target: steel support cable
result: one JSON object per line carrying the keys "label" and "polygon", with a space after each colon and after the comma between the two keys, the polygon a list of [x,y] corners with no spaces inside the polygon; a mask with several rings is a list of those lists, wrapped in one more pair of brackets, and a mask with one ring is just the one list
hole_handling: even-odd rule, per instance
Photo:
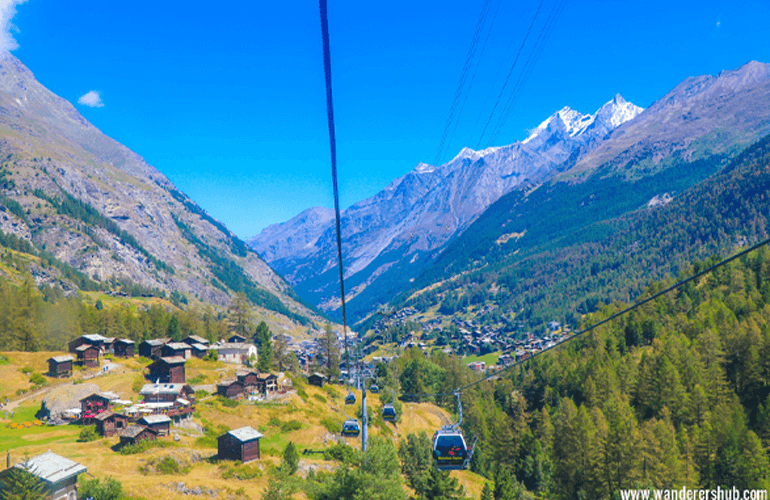
{"label": "steel support cable", "polygon": [[476,48],[485,24],[489,9],[490,0],[485,0],[472,39],[455,93],[439,144],[438,150],[434,159],[433,164],[438,165],[445,148],[448,137],[454,121],[454,116],[463,93],[465,85],[475,54]]}
{"label": "steel support cable", "polygon": [[482,44],[480,53],[478,59],[479,61],[475,67],[466,92],[457,114],[457,118],[447,140],[447,146],[452,142],[460,122],[460,118],[463,114],[466,105],[479,69],[482,59],[497,18],[502,0],[498,0],[495,10],[484,40]]}
{"label": "steel support cable", "polygon": [[344,276],[341,237],[341,228],[338,187],[336,143],[333,107],[330,50],[327,8],[327,0],[319,0],[319,5],[322,35],[327,111],[327,118],[329,134],[335,215],[336,238],[340,285],[341,308],[343,323],[343,335],[346,361],[347,381],[348,391],[350,388],[349,375],[350,377],[348,345],[346,329],[346,315],[344,285]]}
{"label": "steel support cable", "polygon": [[528,39],[543,4],[543,0],[540,0],[534,16],[529,26],[512,65],[508,73],[501,89],[497,97],[492,110],[485,125],[482,133],[476,146],[476,149],[479,149],[487,130],[490,124],[504,93],[519,59]]}
{"label": "steel support cable", "polygon": [[532,51],[518,79],[513,91],[510,95],[507,102],[502,111],[490,137],[487,142],[487,146],[491,146],[494,142],[511,114],[515,103],[521,90],[526,82],[538,57],[543,47],[551,32],[556,20],[564,7],[566,0],[559,0],[554,5],[536,41]]}
{"label": "steel support cable", "polygon": [[425,394],[402,394],[402,397],[418,398],[423,397],[454,395],[499,375],[515,367],[525,363],[572,340],[638,308],[645,304],[682,286],[719,268],[756,250],[770,243],[770,237],[699,272],[643,299],[578,332],[564,338],[551,346],[534,353],[527,358],[518,361],[508,366],[449,392]]}

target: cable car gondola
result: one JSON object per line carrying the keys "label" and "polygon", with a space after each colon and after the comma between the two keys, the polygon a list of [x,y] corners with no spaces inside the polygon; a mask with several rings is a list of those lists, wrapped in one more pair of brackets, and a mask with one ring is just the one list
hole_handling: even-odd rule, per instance
{"label": "cable car gondola", "polygon": [[370,387],[370,392],[377,394],[379,393],[379,388],[376,384],[372,384]]}
{"label": "cable car gondola", "polygon": [[355,395],[351,392],[349,392],[345,398],[345,404],[348,405],[353,405],[356,403],[356,399]]}
{"label": "cable car gondola", "polygon": [[397,416],[396,410],[392,404],[385,404],[383,408],[382,413],[383,420],[390,422],[396,422]]}
{"label": "cable car gondola", "polygon": [[475,438],[472,446],[467,445],[464,435],[460,429],[460,425],[462,421],[462,407],[459,393],[456,393],[459,411],[459,420],[456,424],[444,426],[435,433],[433,437],[433,448],[434,466],[441,471],[467,469],[471,460],[476,443]]}
{"label": "cable car gondola", "polygon": [[355,437],[359,436],[361,429],[358,420],[354,419],[348,419],[343,423],[342,432],[343,436],[351,437]]}

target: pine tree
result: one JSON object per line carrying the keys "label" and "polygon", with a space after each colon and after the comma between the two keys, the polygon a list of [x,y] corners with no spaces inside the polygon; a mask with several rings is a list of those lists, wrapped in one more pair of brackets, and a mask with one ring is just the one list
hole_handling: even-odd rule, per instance
{"label": "pine tree", "polygon": [[299,455],[297,451],[296,446],[290,441],[286,447],[282,458],[281,469],[285,471],[288,475],[292,475],[297,472],[299,460]]}
{"label": "pine tree", "polygon": [[28,462],[23,462],[20,466],[12,467],[4,478],[0,482],[0,500],[39,500],[45,497],[45,487],[43,482],[36,476],[30,472]]}

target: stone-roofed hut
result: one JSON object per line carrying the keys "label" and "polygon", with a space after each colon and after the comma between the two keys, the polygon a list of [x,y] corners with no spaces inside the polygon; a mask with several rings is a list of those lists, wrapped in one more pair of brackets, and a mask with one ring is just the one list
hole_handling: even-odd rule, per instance
{"label": "stone-roofed hut", "polygon": [[12,467],[0,472],[0,481],[4,480],[7,475],[15,468],[24,470],[35,476],[44,486],[46,498],[56,500],[77,500],[77,477],[88,470],[85,466],[50,451],[40,455],[30,458],[24,462],[16,464]]}
{"label": "stone-roofed hut", "polygon": [[85,334],[74,339],[68,343],[68,349],[71,354],[76,354],[76,349],[84,345],[91,345],[103,352],[105,351],[105,341],[112,340],[98,334]]}
{"label": "stone-roofed hut", "polygon": [[244,394],[244,386],[240,381],[236,380],[231,380],[223,382],[217,384],[217,395],[232,399],[238,398]]}
{"label": "stone-roofed hut", "polygon": [[77,362],[79,365],[91,368],[95,368],[100,366],[100,354],[101,352],[99,348],[93,345],[88,344],[84,344],[75,348],[75,352],[77,356]]}
{"label": "stone-roofed hut", "polygon": [[181,341],[191,346],[194,344],[199,344],[208,347],[211,343],[206,339],[197,335],[190,335]]}
{"label": "stone-roofed hut", "polygon": [[253,388],[257,383],[257,373],[253,372],[247,372],[243,373],[239,373],[237,376],[237,379],[243,386],[245,390]]}
{"label": "stone-roofed hut", "polygon": [[200,359],[205,357],[208,353],[210,347],[206,344],[193,343],[195,344],[190,345],[191,353],[192,356]]}
{"label": "stone-roofed hut", "polygon": [[120,446],[135,445],[144,440],[157,440],[158,433],[154,430],[148,427],[142,425],[132,424],[121,432],[120,437]]}
{"label": "stone-roofed hut", "polygon": [[96,415],[93,419],[97,432],[104,437],[110,437],[121,433],[130,423],[130,419],[126,415],[115,413],[110,410]]}
{"label": "stone-roofed hut", "polygon": [[80,400],[81,408],[81,416],[85,424],[91,423],[89,422],[98,415],[111,409],[111,399],[105,395],[98,393],[94,393]]}
{"label": "stone-roofed hut", "polygon": [[131,340],[127,339],[117,339],[114,344],[114,352],[115,356],[124,358],[133,357],[135,354],[135,342]]}
{"label": "stone-roofed hut", "polygon": [[260,450],[259,439],[263,437],[261,433],[251,427],[248,426],[237,429],[231,431],[218,437],[218,458],[223,459],[238,460],[244,463],[260,459]]}
{"label": "stone-roofed hut", "polygon": [[174,357],[178,356],[188,360],[191,356],[191,348],[188,344],[181,342],[170,342],[161,347],[161,355],[163,358],[170,357]]}
{"label": "stone-roofed hut", "polygon": [[171,339],[152,339],[150,340],[146,340],[140,343],[138,349],[139,355],[145,357],[149,359],[157,359],[161,357],[161,348]]}
{"label": "stone-roofed hut", "polygon": [[163,357],[157,360],[148,366],[149,370],[149,378],[154,381],[156,380],[162,383],[185,383],[185,359],[180,356],[175,356],[171,357]]}
{"label": "stone-roofed hut", "polygon": [[328,380],[326,376],[317,372],[315,372],[308,377],[308,383],[315,386],[322,387],[326,384]]}
{"label": "stone-roofed hut", "polygon": [[194,391],[190,385],[181,383],[173,384],[145,384],[142,388],[139,393],[143,398],[145,403],[174,402],[181,398],[186,400],[190,400],[194,399]]}
{"label": "stone-roofed hut", "polygon": [[148,415],[141,418],[138,423],[156,431],[158,436],[167,436],[170,432],[170,428],[171,418],[166,415]]}
{"label": "stone-roofed hut", "polygon": [[72,376],[74,358],[70,355],[65,355],[61,356],[55,356],[48,359],[49,369],[49,376],[56,378],[66,378]]}

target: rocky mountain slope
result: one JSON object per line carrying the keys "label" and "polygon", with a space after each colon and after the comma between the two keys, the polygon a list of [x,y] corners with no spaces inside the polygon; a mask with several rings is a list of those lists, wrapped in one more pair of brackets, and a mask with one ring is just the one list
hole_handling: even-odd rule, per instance
{"label": "rocky mountain slope", "polygon": [[[477,151],[465,148],[451,161],[439,167],[420,163],[413,171],[394,181],[375,196],[351,206],[342,215],[343,247],[351,316],[359,317],[370,311],[373,304],[387,302],[395,291],[405,287],[435,255],[435,251],[463,232],[476,217],[501,196],[517,188],[527,189],[548,180],[577,158],[597,147],[615,128],[643,111],[618,95],[592,115],[585,115],[566,107],[555,113],[534,129],[526,140],[507,146]],[[307,299],[328,311],[335,311],[339,306],[335,274],[336,256],[333,219],[330,212],[312,208],[284,224],[271,226],[248,242]]]}
{"label": "rocky mountain slope", "polygon": [[254,304],[304,323],[312,313],[298,303],[291,287],[221,223],[212,218],[181,192],[162,174],[129,149],[103,134],[80,115],[72,105],[43,87],[17,58],[7,52],[0,55],[0,226],[4,256],[22,256],[38,284],[56,284],[69,292],[82,287],[120,292],[125,290],[176,293],[179,297],[228,306],[233,292],[244,292]]}

